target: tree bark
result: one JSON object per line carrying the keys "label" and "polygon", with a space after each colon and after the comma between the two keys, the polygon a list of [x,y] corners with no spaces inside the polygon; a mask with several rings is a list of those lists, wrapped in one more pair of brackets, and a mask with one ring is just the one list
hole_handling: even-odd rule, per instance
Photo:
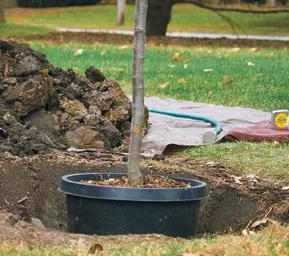
{"label": "tree bark", "polygon": [[145,42],[146,22],[147,8],[148,4],[148,0],[136,0],[135,21],[133,51],[132,79],[133,85],[132,115],[131,129],[129,150],[128,169],[128,177],[130,185],[137,185],[143,183],[143,177],[140,170],[140,157],[143,133],[144,123],[144,78],[144,54]]}
{"label": "tree bark", "polygon": [[117,25],[122,26],[120,25],[124,25],[125,19],[125,10],[126,0],[117,0]]}
{"label": "tree bark", "polygon": [[170,0],[149,0],[148,6],[147,25],[147,35],[150,36],[164,36],[166,35],[167,27],[170,21],[172,8],[174,1]]}
{"label": "tree bark", "polygon": [[274,0],[267,0],[266,2],[266,6],[271,7],[277,6],[276,5],[276,1]]}
{"label": "tree bark", "polygon": [[0,0],[0,23],[4,23],[5,22],[4,11],[4,0]]}

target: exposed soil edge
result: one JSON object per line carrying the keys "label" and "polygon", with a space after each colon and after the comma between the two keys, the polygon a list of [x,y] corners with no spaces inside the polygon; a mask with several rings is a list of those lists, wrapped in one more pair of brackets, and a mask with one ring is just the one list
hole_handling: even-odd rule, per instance
{"label": "exposed soil edge", "polygon": [[[28,157],[5,156],[0,159],[0,207],[22,216],[25,220],[29,220],[32,216],[40,219],[47,227],[65,230],[66,223],[65,196],[57,191],[59,180],[62,175],[80,172],[119,172],[125,170],[126,165],[121,156],[100,153],[74,155],[70,154],[60,155],[51,155]],[[259,179],[257,183],[251,181],[245,177],[240,180],[242,184],[236,183],[232,175],[233,171],[222,166],[206,164],[199,162],[181,159],[180,160],[171,159],[162,161],[154,161],[144,160],[142,164],[144,172],[152,174],[162,174],[174,176],[196,178],[207,182],[210,189],[210,198],[202,204],[200,217],[199,232],[213,233],[233,231],[239,231],[246,227],[249,221],[259,219],[268,216],[282,222],[289,222],[289,194],[282,191],[282,184],[276,184]],[[22,201],[23,197],[28,199]]]}
{"label": "exposed soil edge", "polygon": [[[288,48],[288,42],[280,41],[256,40],[240,39],[236,40],[226,39],[203,39],[191,38],[193,39],[185,38],[176,38],[162,37],[152,36],[147,38],[147,44],[155,46],[189,46],[228,47],[245,47],[268,48]],[[132,36],[126,35],[117,35],[102,33],[82,33],[60,32],[53,32],[43,35],[32,35],[21,37],[9,37],[9,39],[24,41],[34,40],[38,41],[43,41],[47,43],[67,43],[71,42],[80,43],[90,43],[94,44],[96,43],[115,44],[119,45],[128,44],[132,44],[133,39]]]}

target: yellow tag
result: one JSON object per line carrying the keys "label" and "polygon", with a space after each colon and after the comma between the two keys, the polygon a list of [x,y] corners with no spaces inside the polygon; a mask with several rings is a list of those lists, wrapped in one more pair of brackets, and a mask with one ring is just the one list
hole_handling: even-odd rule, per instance
{"label": "yellow tag", "polygon": [[279,128],[285,128],[288,124],[288,115],[284,113],[280,113],[275,116],[274,121],[275,125]]}

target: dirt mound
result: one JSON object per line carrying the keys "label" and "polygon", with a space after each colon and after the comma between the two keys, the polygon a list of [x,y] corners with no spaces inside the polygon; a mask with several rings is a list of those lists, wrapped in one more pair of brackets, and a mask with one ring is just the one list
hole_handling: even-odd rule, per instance
{"label": "dirt mound", "polygon": [[85,77],[79,75],[70,69],[66,71],[52,66],[46,59],[44,55],[31,49],[27,45],[6,41],[0,41],[0,152],[8,152],[18,155],[27,155],[47,152],[53,150],[62,150],[72,147],[83,149],[111,149],[119,146],[126,141],[129,131],[131,116],[131,104],[117,82],[108,79],[98,70],[92,67],[86,70]]}

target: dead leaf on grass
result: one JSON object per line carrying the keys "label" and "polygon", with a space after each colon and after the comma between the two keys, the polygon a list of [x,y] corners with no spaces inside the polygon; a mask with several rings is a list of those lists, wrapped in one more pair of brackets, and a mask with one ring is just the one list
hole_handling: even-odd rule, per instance
{"label": "dead leaf on grass", "polygon": [[162,89],[166,88],[169,84],[169,82],[166,82],[159,85],[160,90],[161,89]]}
{"label": "dead leaf on grass", "polygon": [[178,254],[178,256],[203,256],[203,254],[201,253],[181,253],[183,254]]}
{"label": "dead leaf on grass", "polygon": [[176,62],[179,61],[181,54],[180,52],[175,52],[172,57],[172,60]]}
{"label": "dead leaf on grass", "polygon": [[256,233],[256,232],[249,230],[245,229],[242,231],[242,235],[246,236],[251,235],[255,235]]}
{"label": "dead leaf on grass", "polygon": [[231,51],[232,52],[239,52],[240,50],[240,48],[238,47],[234,47],[236,48],[232,48]]}
{"label": "dead leaf on grass", "polygon": [[84,50],[80,48],[80,49],[75,50],[74,55],[74,56],[78,56],[82,55]]}
{"label": "dead leaf on grass", "polygon": [[93,244],[90,248],[88,253],[91,254],[96,254],[101,251],[103,251],[103,249],[102,245],[101,245],[97,243]]}
{"label": "dead leaf on grass", "polygon": [[264,219],[256,221],[251,225],[251,228],[258,228],[263,226],[263,227],[267,225],[270,221],[268,218],[264,218]]}
{"label": "dead leaf on grass", "polygon": [[128,45],[124,45],[117,48],[121,50],[124,49],[128,49],[130,47]]}
{"label": "dead leaf on grass", "polygon": [[211,68],[207,68],[209,69],[203,69],[203,72],[213,72],[215,70]]}
{"label": "dead leaf on grass", "polygon": [[180,77],[179,79],[178,77],[178,83],[183,84],[187,83],[186,82],[185,78],[184,77]]}
{"label": "dead leaf on grass", "polygon": [[259,48],[250,48],[250,52],[256,52],[258,49]]}

